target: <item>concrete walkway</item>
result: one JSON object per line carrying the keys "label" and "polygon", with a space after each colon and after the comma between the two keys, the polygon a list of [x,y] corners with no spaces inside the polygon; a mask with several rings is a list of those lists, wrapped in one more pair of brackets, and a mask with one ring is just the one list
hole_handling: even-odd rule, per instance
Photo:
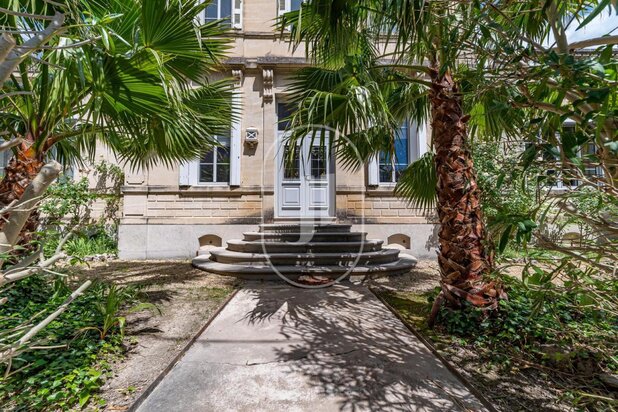
{"label": "concrete walkway", "polygon": [[312,290],[294,288],[278,284],[249,284],[235,296],[179,362],[161,382],[139,408],[139,412],[202,411],[438,411],[485,410],[480,403],[440,362],[367,288],[360,286],[338,286],[326,289]]}

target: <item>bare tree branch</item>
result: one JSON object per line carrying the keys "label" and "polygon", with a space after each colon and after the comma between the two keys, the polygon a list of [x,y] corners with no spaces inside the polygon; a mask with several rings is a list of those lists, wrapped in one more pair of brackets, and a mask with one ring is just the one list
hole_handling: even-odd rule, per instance
{"label": "bare tree branch", "polygon": [[0,12],[5,14],[14,16],[30,18],[40,20],[48,20],[53,21],[55,17],[56,16],[43,15],[35,14],[24,12],[18,12],[8,9],[0,7]]}
{"label": "bare tree branch", "polygon": [[15,46],[16,42],[14,38],[6,33],[2,33],[0,37],[0,62],[4,61],[11,52]]}
{"label": "bare tree branch", "polygon": [[34,95],[34,93],[29,91],[13,91],[15,92],[10,92],[2,94],[0,94],[0,99],[1,99],[14,96],[23,95]]}
{"label": "bare tree branch", "polygon": [[24,139],[18,138],[17,138],[5,142],[1,144],[0,145],[0,152],[3,152],[12,148],[22,143]]}
{"label": "bare tree branch", "polygon": [[35,252],[29,255],[5,271],[3,275],[4,276],[15,273],[34,264],[37,260],[41,259],[40,253],[43,247],[39,247]]}
{"label": "bare tree branch", "polygon": [[[17,66],[31,53],[38,48],[46,43],[49,39],[55,35],[61,30],[65,20],[65,15],[61,13],[56,13],[53,17],[49,16],[51,21],[46,28],[36,35],[29,39],[20,46],[15,47],[15,44],[7,55],[5,59],[0,60],[0,84],[4,83],[14,71]],[[0,11],[7,10],[1,8]]]}
{"label": "bare tree branch", "polygon": [[607,45],[614,45],[618,44],[618,34],[613,36],[606,36],[584,40],[576,42],[571,43],[568,47],[569,50],[583,49],[583,48],[600,46]]}
{"label": "bare tree branch", "polygon": [[44,260],[39,265],[35,266],[28,267],[23,270],[16,272],[8,272],[0,277],[0,286],[21,280],[41,272],[46,268],[53,265],[60,260],[66,257],[66,255],[62,253],[56,254],[48,259]]}

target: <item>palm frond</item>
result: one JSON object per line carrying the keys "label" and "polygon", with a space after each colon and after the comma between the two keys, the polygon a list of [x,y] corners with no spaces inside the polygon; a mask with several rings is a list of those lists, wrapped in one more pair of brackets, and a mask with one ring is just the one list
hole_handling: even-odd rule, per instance
{"label": "palm frond", "polygon": [[92,158],[98,142],[105,144],[121,159],[133,167],[149,167],[161,162],[169,166],[177,162],[195,158],[216,144],[215,136],[228,133],[238,110],[232,106],[233,82],[229,79],[213,82],[207,78],[225,56],[229,41],[223,37],[229,31],[223,20],[200,24],[198,18],[208,4],[182,0],[71,0],[71,7],[76,7],[79,12],[71,16],[73,24],[50,46],[80,43],[79,47],[48,48],[39,57],[49,63],[33,70],[24,63],[21,76],[14,76],[7,88],[30,92],[4,101],[0,107],[2,125],[18,136],[30,136],[39,157],[50,151],[62,162],[73,163]]}
{"label": "palm frond", "polygon": [[401,174],[395,189],[395,194],[409,203],[412,207],[420,209],[424,211],[428,211],[434,208],[436,204],[436,194],[437,176],[434,161],[434,154],[431,152],[427,152],[417,160],[409,165]]}

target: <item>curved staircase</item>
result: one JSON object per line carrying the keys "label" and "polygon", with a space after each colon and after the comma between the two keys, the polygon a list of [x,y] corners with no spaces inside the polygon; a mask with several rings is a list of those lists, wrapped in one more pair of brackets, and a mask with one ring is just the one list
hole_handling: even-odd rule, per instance
{"label": "curved staircase", "polygon": [[259,232],[245,232],[243,240],[229,240],[226,248],[218,248],[200,251],[198,256],[193,260],[193,266],[214,274],[233,276],[246,279],[278,279],[277,272],[293,280],[304,275],[316,275],[332,278],[337,278],[347,273],[356,276],[380,276],[406,273],[416,265],[416,259],[409,255],[400,254],[398,249],[382,249],[382,240],[367,240],[365,232],[352,232],[350,224],[323,223],[309,224],[261,224]]}

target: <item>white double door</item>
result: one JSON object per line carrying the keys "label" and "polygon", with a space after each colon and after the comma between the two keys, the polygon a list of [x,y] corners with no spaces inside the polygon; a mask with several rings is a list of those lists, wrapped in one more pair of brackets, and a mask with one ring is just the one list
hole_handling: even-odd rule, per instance
{"label": "white double door", "polygon": [[329,152],[328,140],[324,139],[307,137],[295,145],[290,144],[284,134],[280,134],[276,159],[277,165],[277,217],[321,218],[334,216],[334,164],[333,159]]}

